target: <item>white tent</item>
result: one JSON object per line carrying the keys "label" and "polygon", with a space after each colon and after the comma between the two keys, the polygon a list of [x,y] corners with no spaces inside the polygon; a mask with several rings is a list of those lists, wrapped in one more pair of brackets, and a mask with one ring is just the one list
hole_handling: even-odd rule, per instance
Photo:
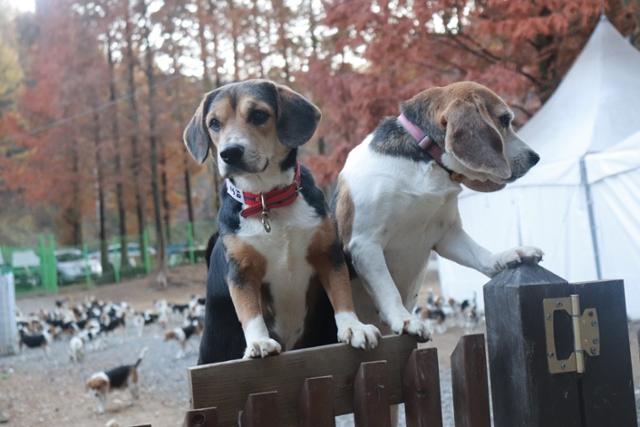
{"label": "white tent", "polygon": [[[495,252],[519,245],[533,245],[542,248],[546,254],[542,266],[571,281],[623,278],[625,282],[628,315],[634,318],[640,318],[640,54],[604,17],[597,26],[584,49],[551,98],[519,132],[520,136],[541,155],[541,161],[526,176],[500,192],[487,194],[464,191],[460,197],[460,208],[465,230],[478,242]],[[481,287],[488,279],[474,271],[442,259],[438,263],[445,294],[460,298],[469,297],[475,290],[481,296]]]}

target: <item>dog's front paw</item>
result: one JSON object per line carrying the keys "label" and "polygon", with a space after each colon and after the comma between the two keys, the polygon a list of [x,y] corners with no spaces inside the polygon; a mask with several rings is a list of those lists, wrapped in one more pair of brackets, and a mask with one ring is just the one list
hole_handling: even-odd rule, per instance
{"label": "dog's front paw", "polygon": [[431,340],[431,333],[426,321],[411,315],[410,317],[399,319],[391,323],[390,326],[393,332],[399,335],[402,334],[414,335],[419,342],[426,342]]}
{"label": "dog's front paw", "polygon": [[269,338],[262,339],[258,339],[247,343],[247,347],[244,354],[244,359],[257,358],[262,358],[266,357],[270,355],[279,354],[281,351],[281,346],[278,342],[273,339]]}
{"label": "dog's front paw", "polygon": [[379,337],[381,336],[380,332],[377,327],[367,324],[362,324],[354,313],[348,312],[350,313],[339,313],[335,316],[338,332],[337,337],[339,342],[348,344],[355,348],[366,349],[372,349],[377,346]]}
{"label": "dog's front paw", "polygon": [[377,346],[379,337],[381,336],[380,331],[373,325],[365,324],[358,322],[358,324],[346,327],[338,330],[338,339],[339,341],[350,345],[355,348],[366,349],[372,349]]}
{"label": "dog's front paw", "polygon": [[542,250],[536,247],[522,246],[523,247],[518,247],[502,252],[495,257],[495,261],[493,267],[492,276],[508,268],[513,267],[522,263],[529,263],[538,264],[542,259],[544,254]]}

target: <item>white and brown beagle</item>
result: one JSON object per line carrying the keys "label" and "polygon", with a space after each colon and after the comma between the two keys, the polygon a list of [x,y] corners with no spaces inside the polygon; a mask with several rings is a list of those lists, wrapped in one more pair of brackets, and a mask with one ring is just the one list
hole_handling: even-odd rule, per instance
{"label": "white and brown beagle", "polygon": [[358,278],[353,281],[353,289],[358,315],[365,321],[377,322],[378,317],[396,333],[412,334],[423,340],[429,339],[427,321],[411,314],[431,250],[435,250],[439,255],[491,276],[526,258],[538,262],[544,253],[535,247],[517,247],[494,255],[475,242],[463,230],[457,203],[462,184],[477,191],[496,191],[522,176],[539,161],[539,156],[518,138],[511,125],[513,113],[504,101],[488,88],[472,82],[461,82],[426,90],[401,104],[401,116],[384,119],[373,133],[351,151],[339,176],[334,208],[344,249],[351,259]]}
{"label": "white and brown beagle", "polygon": [[216,154],[219,172],[226,180],[221,192],[221,206],[218,217],[219,238],[212,237],[207,255],[209,266],[207,286],[205,326],[201,343],[199,364],[244,357],[263,357],[288,349],[326,344],[338,340],[359,348],[371,348],[377,345],[379,332],[375,327],[361,323],[355,315],[348,273],[334,221],[329,214],[322,192],[316,187],[309,171],[297,162],[297,148],[312,137],[321,115],[318,108],[298,93],[267,80],[250,80],[224,86],[206,95],[184,133],[184,142],[196,161],[203,163],[211,149]]}
{"label": "white and brown beagle", "polygon": [[133,400],[139,399],[139,374],[138,369],[148,348],[144,347],[135,363],[130,365],[122,365],[106,371],[95,372],[87,381],[85,385],[87,390],[95,396],[97,400],[97,412],[104,414],[108,393],[117,389],[128,389]]}

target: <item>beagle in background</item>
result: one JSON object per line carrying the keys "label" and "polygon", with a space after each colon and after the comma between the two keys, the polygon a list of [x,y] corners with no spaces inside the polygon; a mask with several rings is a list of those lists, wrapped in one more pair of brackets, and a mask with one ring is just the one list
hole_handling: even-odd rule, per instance
{"label": "beagle in background", "polygon": [[221,190],[221,207],[218,215],[219,239],[211,238],[205,314],[205,326],[200,348],[199,364],[239,358],[265,357],[286,350],[341,341],[358,348],[368,349],[377,346],[379,331],[373,326],[360,323],[354,311],[347,268],[333,219],[330,215],[322,192],[316,186],[310,171],[297,162],[297,148],[308,141],[314,133],[321,115],[317,107],[301,95],[286,87],[264,80],[251,80],[227,85],[206,94],[184,133],[184,141],[191,155],[202,164],[210,152],[217,156],[218,172],[226,180]]}
{"label": "beagle in background", "polygon": [[24,347],[33,348],[42,348],[46,354],[49,354],[49,345],[52,341],[52,337],[45,327],[40,332],[32,334],[27,333],[24,328],[19,328],[19,351],[22,352]]}
{"label": "beagle in background", "polygon": [[504,101],[488,88],[472,82],[460,82],[426,90],[401,104],[401,116],[385,118],[372,134],[350,152],[338,179],[334,208],[344,251],[352,261],[357,278],[353,282],[353,291],[358,313],[364,321],[382,320],[394,333],[415,335],[423,341],[430,338],[427,321],[411,314],[431,250],[448,259],[481,272],[490,277],[512,264],[526,259],[539,262],[544,254],[539,248],[519,247],[493,254],[478,244],[463,231],[457,199],[463,185],[477,191],[496,191],[526,174],[539,160],[539,156],[517,136],[511,125],[514,114]]}
{"label": "beagle in background", "polygon": [[139,396],[139,390],[138,386],[139,380],[139,375],[138,368],[147,350],[146,346],[142,350],[136,362],[131,365],[122,365],[109,370],[95,373],[87,380],[86,387],[98,400],[97,413],[104,413],[107,399],[107,394],[114,389],[129,389],[133,400],[137,400]]}
{"label": "beagle in background", "polygon": [[194,321],[183,327],[179,327],[165,331],[164,340],[165,341],[173,340],[177,341],[180,346],[180,350],[175,358],[179,359],[185,356],[186,352],[187,345],[190,338],[194,335],[200,335],[202,331],[202,328],[199,322]]}

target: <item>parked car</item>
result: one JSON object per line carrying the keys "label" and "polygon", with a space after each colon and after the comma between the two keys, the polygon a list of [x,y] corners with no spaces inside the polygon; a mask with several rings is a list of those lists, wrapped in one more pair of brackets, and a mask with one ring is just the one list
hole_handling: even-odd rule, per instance
{"label": "parked car", "polygon": [[94,277],[99,277],[103,273],[101,264],[99,260],[89,256],[86,260],[81,250],[73,248],[57,250],[55,253],[58,277],[61,284],[77,281],[83,279],[87,273]]}
{"label": "parked car", "polygon": [[[134,267],[142,265],[140,246],[138,243],[132,243],[127,244],[128,257],[130,266]],[[120,262],[120,244],[115,243],[108,246],[108,256],[110,264],[115,267],[119,267],[121,263]],[[151,257],[155,256],[156,251],[153,247],[149,246],[148,251]],[[92,256],[96,255],[99,260],[100,258],[100,252],[95,252],[90,255]]]}
{"label": "parked car", "polygon": [[27,286],[34,287],[40,285],[40,258],[33,249],[26,249],[24,250],[18,250],[13,252],[11,258],[11,264],[14,276],[16,286]]}

